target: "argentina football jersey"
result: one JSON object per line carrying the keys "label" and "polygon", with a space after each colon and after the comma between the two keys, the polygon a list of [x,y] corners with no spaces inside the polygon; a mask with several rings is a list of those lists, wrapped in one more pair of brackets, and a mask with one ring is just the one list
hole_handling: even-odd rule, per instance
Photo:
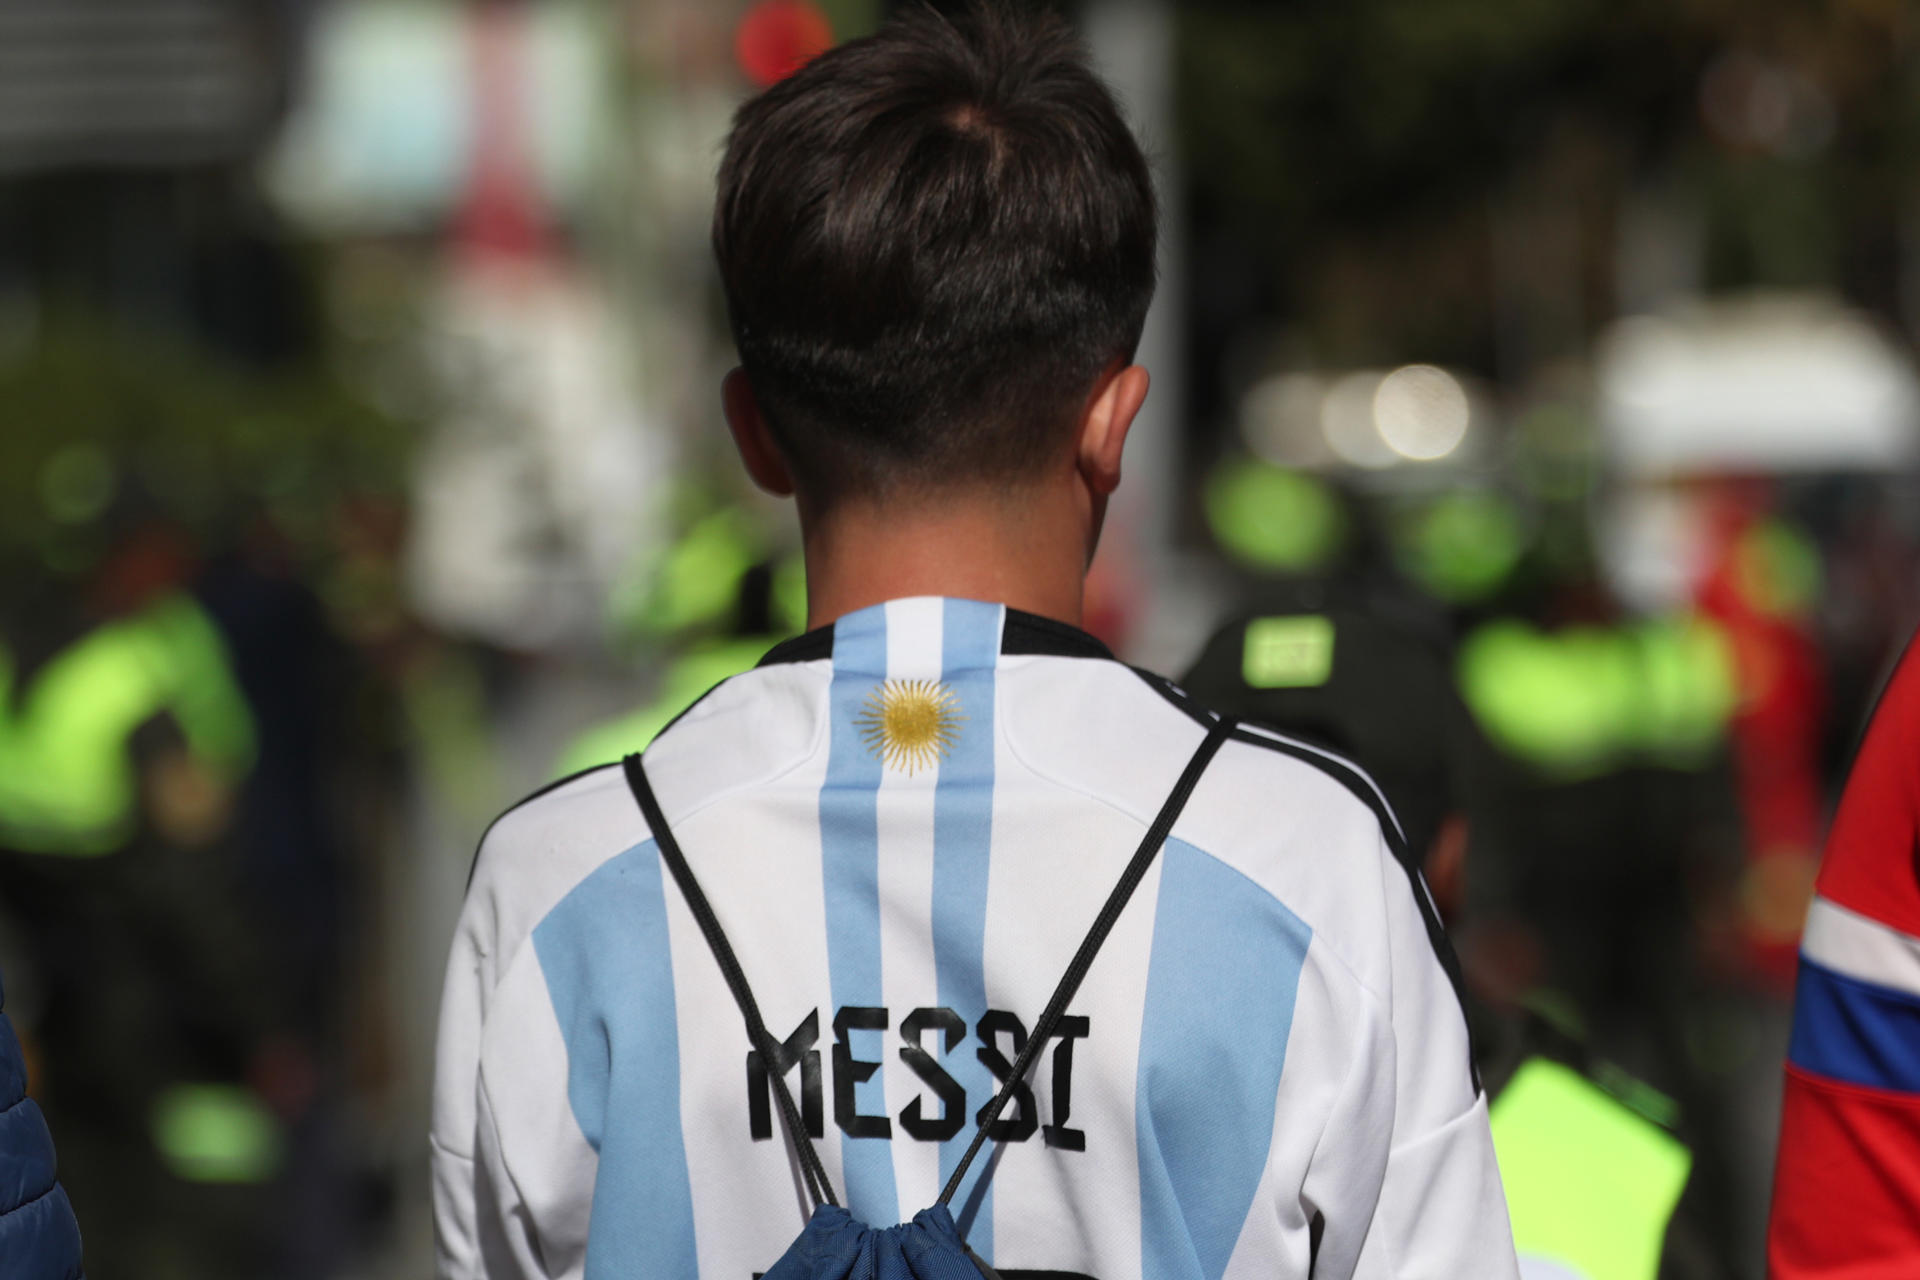
{"label": "argentina football jersey", "polygon": [[[748,1280],[779,1259],[811,1208],[771,1084],[784,1078],[833,1184],[857,1219],[886,1227],[935,1202],[1109,891],[1215,718],[1165,682],[1129,669],[1077,628],[989,603],[916,597],[867,608],[784,645],[695,704],[646,750],[646,775],[758,998],[774,1051],[752,1054],[734,999],[616,764],[577,775],[506,812],[483,839],[453,949],[443,1004],[432,1138],[440,1274],[450,1276],[696,1276]],[[1120,1279],[1488,1275],[1479,1260],[1509,1256],[1498,1180],[1462,1017],[1423,890],[1394,857],[1395,821],[1369,780],[1345,761],[1264,731],[1238,728],[1216,756],[952,1202],[967,1244],[998,1271]]]}

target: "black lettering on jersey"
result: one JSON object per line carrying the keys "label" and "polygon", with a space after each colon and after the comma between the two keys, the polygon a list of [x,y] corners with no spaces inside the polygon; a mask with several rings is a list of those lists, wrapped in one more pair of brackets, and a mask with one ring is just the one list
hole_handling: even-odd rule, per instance
{"label": "black lettering on jersey", "polygon": [[921,1096],[914,1097],[900,1114],[901,1127],[916,1140],[938,1142],[954,1137],[960,1130],[967,1115],[965,1090],[920,1043],[924,1032],[934,1028],[945,1034],[941,1055],[951,1054],[966,1036],[965,1020],[949,1007],[915,1008],[901,1023],[900,1035],[904,1043],[899,1052],[901,1058],[941,1101],[941,1115],[931,1119],[924,1117]]}
{"label": "black lettering on jersey", "polygon": [[[975,1056],[993,1075],[998,1085],[1003,1086],[1012,1072],[1013,1062],[998,1048],[998,1038],[1002,1032],[1011,1033],[1013,1057],[1017,1058],[1026,1046],[1027,1030],[1016,1014],[1001,1010],[989,1010],[976,1024],[976,1034],[981,1043]],[[1027,1141],[1037,1129],[1037,1114],[1031,1087],[1023,1081],[1016,1085],[1006,1111],[988,1128],[989,1141]],[[982,1102],[981,1113],[992,1102],[990,1098]]]}
{"label": "black lettering on jersey", "polygon": [[888,1117],[859,1114],[856,1108],[855,1085],[869,1079],[880,1066],[880,1062],[853,1058],[849,1035],[852,1030],[884,1030],[888,1026],[889,1014],[885,1007],[843,1006],[832,1021],[837,1038],[832,1048],[836,1123],[849,1137],[891,1139],[891,1122]]}
{"label": "black lettering on jersey", "polygon": [[[963,1017],[948,1007],[916,1007],[901,1023],[899,1057],[941,1104],[938,1116],[926,1116],[925,1092],[911,1099],[898,1115],[902,1129],[916,1141],[940,1142],[959,1135],[969,1114],[981,1119],[992,1098],[982,1099],[979,1110],[970,1113],[966,1090],[942,1065],[961,1046],[968,1031]],[[803,1126],[813,1139],[824,1137],[822,1062],[818,1048],[819,1012],[814,1010],[775,1049],[771,1073],[756,1051],[747,1052],[750,1136],[757,1142],[773,1138],[772,1097],[772,1080],[800,1068],[800,1107]],[[840,1007],[833,1019],[832,1065],[835,1123],[850,1136],[891,1140],[893,1123],[888,1115],[859,1113],[855,1086],[871,1079],[883,1063],[854,1057],[851,1032],[887,1030],[891,1012],[883,1006]],[[1085,1132],[1071,1127],[1074,1042],[1089,1037],[1089,1019],[1083,1016],[1065,1016],[1053,1032],[1050,1123],[1043,1127],[1046,1146],[1062,1150],[1085,1151]],[[1029,1032],[1019,1017],[1009,1011],[990,1009],[975,1023],[976,1059],[991,1072],[998,1090],[1012,1074],[1013,1063],[1028,1046]],[[1025,1142],[1041,1129],[1033,1086],[1026,1079],[1015,1084],[1008,1107],[988,1130],[993,1142]],[[929,1031],[939,1033],[938,1049],[923,1044]]]}
{"label": "black lettering on jersey", "polygon": [[[824,1137],[820,1052],[813,1048],[819,1033],[818,1010],[810,1012],[790,1036],[776,1047],[774,1067],[776,1075],[783,1076],[797,1064],[801,1067],[802,1099],[800,1104],[803,1124],[812,1138]],[[747,1056],[747,1068],[751,1138],[757,1142],[772,1138],[770,1107],[771,1085],[766,1067],[757,1051],[749,1049]]]}
{"label": "black lettering on jersey", "polygon": [[1085,1151],[1085,1132],[1067,1127],[1071,1112],[1073,1049],[1075,1039],[1085,1038],[1089,1032],[1088,1017],[1067,1015],[1059,1018],[1054,1034],[1060,1040],[1053,1053],[1052,1092],[1052,1122],[1042,1128],[1044,1141],[1048,1147],[1074,1151]]}

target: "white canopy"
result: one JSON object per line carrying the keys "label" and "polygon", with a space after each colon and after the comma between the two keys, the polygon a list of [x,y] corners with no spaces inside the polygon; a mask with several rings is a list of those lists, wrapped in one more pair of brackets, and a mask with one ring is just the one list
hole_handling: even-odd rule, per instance
{"label": "white canopy", "polygon": [[1631,317],[1618,322],[1599,342],[1596,373],[1600,420],[1615,461],[1630,474],[1651,475],[1705,471],[1764,472],[1885,469],[1908,465],[1920,452],[1920,384],[1907,354],[1866,318],[1824,295],[1756,295],[1694,304],[1672,313]]}

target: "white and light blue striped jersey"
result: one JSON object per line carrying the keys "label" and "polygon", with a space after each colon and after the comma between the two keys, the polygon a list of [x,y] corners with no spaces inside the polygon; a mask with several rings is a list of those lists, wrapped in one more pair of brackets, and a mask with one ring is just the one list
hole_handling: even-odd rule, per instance
{"label": "white and light blue striped jersey", "polygon": [[[661,805],[741,961],[832,1182],[857,1218],[885,1227],[931,1204],[1115,881],[1212,720],[1170,685],[1121,665],[1094,639],[1063,624],[972,600],[915,598],[872,607],[778,648],[757,669],[721,684],[653,742],[645,761]],[[1512,1277],[1517,1272],[1483,1101],[1471,1073],[1467,1030],[1423,889],[1392,856],[1393,818],[1369,780],[1339,758],[1260,730],[1239,729],[1204,776],[953,1206],[970,1245],[1005,1277],[1031,1271],[1112,1280],[1222,1280],[1234,1277]],[[441,1017],[432,1144],[439,1269],[442,1277],[692,1277],[746,1280],[770,1267],[804,1225],[810,1206],[761,1064],[696,922],[663,865],[618,766],[570,778],[504,814],[484,837],[452,950]]]}

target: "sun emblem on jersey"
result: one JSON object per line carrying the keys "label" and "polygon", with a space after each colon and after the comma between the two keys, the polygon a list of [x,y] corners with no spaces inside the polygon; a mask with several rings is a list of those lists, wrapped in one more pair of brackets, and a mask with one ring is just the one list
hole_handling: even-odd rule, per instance
{"label": "sun emblem on jersey", "polygon": [[929,680],[889,680],[873,689],[855,720],[864,742],[891,768],[899,769],[911,775],[947,756],[958,737],[964,717],[960,715],[955,694],[945,683]]}

